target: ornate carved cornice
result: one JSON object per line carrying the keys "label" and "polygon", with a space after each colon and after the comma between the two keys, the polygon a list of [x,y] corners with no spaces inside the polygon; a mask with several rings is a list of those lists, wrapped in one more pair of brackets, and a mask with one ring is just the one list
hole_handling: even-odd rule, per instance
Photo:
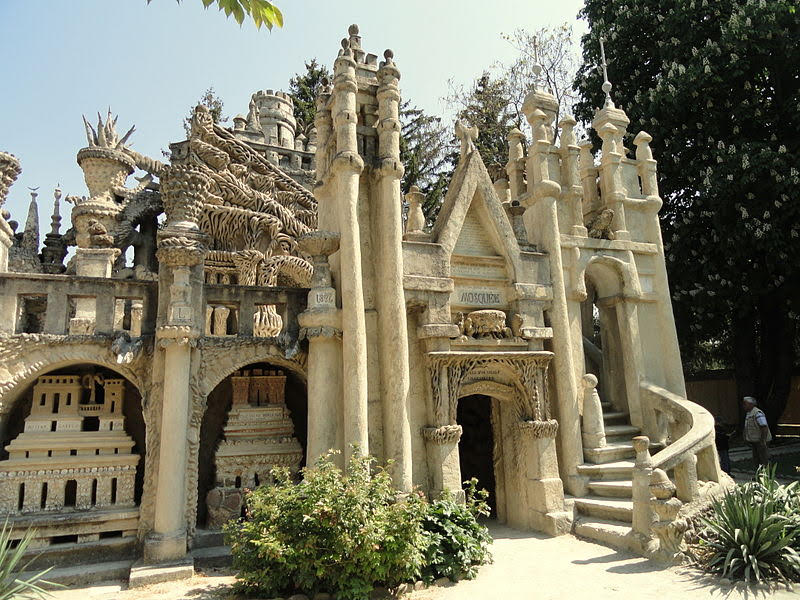
{"label": "ornate carved cornice", "polygon": [[189,325],[165,325],[160,327],[156,330],[157,344],[159,348],[165,348],[171,345],[188,346],[191,348],[197,347],[198,340],[201,336],[201,332]]}
{"label": "ornate carved cornice", "polygon": [[171,267],[180,266],[193,266],[202,263],[207,252],[207,236],[196,231],[177,228],[168,228],[158,233],[158,244],[157,257],[160,263]]}
{"label": "ornate carved cornice", "polygon": [[461,437],[463,430],[460,425],[444,425],[437,427],[427,427],[422,429],[422,433],[425,440],[438,445],[451,444],[457,444]]}

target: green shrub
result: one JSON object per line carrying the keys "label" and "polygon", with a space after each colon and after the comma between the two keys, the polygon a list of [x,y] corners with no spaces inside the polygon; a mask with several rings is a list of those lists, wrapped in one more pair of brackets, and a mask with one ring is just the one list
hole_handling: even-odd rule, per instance
{"label": "green shrub", "polygon": [[275,485],[262,486],[248,495],[246,520],[228,523],[225,529],[232,550],[234,567],[238,570],[241,591],[271,596],[299,591],[311,596],[318,591],[328,592],[343,600],[366,599],[375,586],[392,586],[419,579],[424,550],[427,546],[427,537],[421,525],[428,505],[420,494],[413,493],[399,500],[387,472],[373,465],[375,459],[353,456],[344,474],[333,464],[330,454],[320,460],[314,469],[304,469],[304,483],[294,484],[287,469],[274,469]]}
{"label": "green shrub", "polygon": [[34,559],[22,564],[23,556],[27,550],[34,536],[34,531],[29,529],[20,540],[16,547],[12,548],[11,539],[11,529],[6,518],[0,531],[0,600],[22,599],[43,599],[51,596],[41,585],[49,585],[57,588],[62,586],[45,581],[43,577],[50,569],[45,570],[24,578],[20,579],[20,573],[28,570]]}
{"label": "green shrub", "polygon": [[800,493],[795,482],[787,486],[779,485],[775,479],[773,468],[759,470],[756,481],[738,486],[720,498],[712,502],[710,516],[701,518],[704,526],[699,541],[703,562],[706,568],[727,578],[761,581],[776,579],[800,581]]}
{"label": "green shrub", "polygon": [[431,504],[423,522],[424,529],[429,534],[429,543],[425,553],[423,577],[427,582],[444,576],[456,581],[461,578],[472,579],[477,575],[477,567],[491,561],[489,546],[492,540],[487,528],[478,522],[479,516],[487,516],[491,513],[486,501],[488,494],[485,490],[477,490],[478,479],[473,478],[465,484],[466,503],[458,502],[452,493],[446,490],[439,498]]}

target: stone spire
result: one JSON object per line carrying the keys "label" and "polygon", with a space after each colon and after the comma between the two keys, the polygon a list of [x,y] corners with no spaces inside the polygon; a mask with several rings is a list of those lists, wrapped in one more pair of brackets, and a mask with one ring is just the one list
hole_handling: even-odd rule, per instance
{"label": "stone spire", "polygon": [[31,192],[31,200],[29,206],[25,229],[22,235],[21,248],[34,254],[38,254],[40,238],[39,231],[39,220],[37,199],[38,195],[38,188],[28,188]]}
{"label": "stone spire", "polygon": [[42,258],[43,268],[46,273],[62,273],[65,269],[63,261],[67,251],[66,245],[60,233],[60,227],[62,218],[60,214],[60,200],[62,196],[62,191],[59,184],[54,191],[54,199],[53,212],[51,218],[51,228],[50,232],[46,234],[42,251]]}
{"label": "stone spire", "polygon": [[610,94],[610,92],[613,86],[608,79],[607,68],[607,64],[604,47],[605,38],[602,34],[599,39],[601,55],[601,66],[603,74],[603,80],[602,89],[606,95],[604,107],[614,108],[615,106]]}

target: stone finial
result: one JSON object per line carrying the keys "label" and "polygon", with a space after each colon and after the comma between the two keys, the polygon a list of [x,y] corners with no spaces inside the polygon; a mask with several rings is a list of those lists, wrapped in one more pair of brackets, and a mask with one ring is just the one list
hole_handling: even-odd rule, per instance
{"label": "stone finial", "polygon": [[528,118],[533,130],[533,137],[534,141],[542,141],[549,142],[549,138],[547,128],[548,117],[546,113],[538,108],[536,108],[529,114]]}
{"label": "stone finial", "polygon": [[613,86],[608,79],[607,70],[607,63],[604,46],[606,39],[604,35],[601,35],[599,39],[601,55],[601,65],[603,76],[603,80],[602,89],[606,95],[604,107],[613,108],[615,106],[611,97],[610,93]]}
{"label": "stone finial", "polygon": [[54,191],[54,199],[53,212],[51,218],[51,229],[50,234],[57,235],[60,233],[60,224],[62,219],[60,215],[60,202],[62,195],[62,191],[59,183]]}
{"label": "stone finial", "polygon": [[455,124],[455,133],[461,143],[460,154],[462,158],[468,154],[475,150],[475,142],[478,138],[479,132],[477,126],[468,127],[466,123],[462,120],[457,120]]}
{"label": "stone finial", "polygon": [[246,128],[247,119],[243,114],[238,114],[233,117],[234,131],[242,131]]}
{"label": "stone finial", "polygon": [[635,464],[637,468],[643,468],[652,466],[652,459],[649,452],[650,440],[648,436],[635,436],[631,442],[636,453],[636,457]]}
{"label": "stone finial", "polygon": [[602,151],[604,155],[617,152],[616,138],[618,133],[618,128],[612,124],[607,122],[600,129],[598,133],[602,140]]}
{"label": "stone finial", "polygon": [[510,130],[507,137],[509,148],[509,160],[518,159],[523,157],[523,148],[524,134],[516,127]]}
{"label": "stone finial", "polygon": [[425,219],[421,204],[425,200],[425,196],[415,184],[410,190],[405,197],[409,204],[408,215],[406,223],[406,234],[418,234],[423,232],[425,225]]}
{"label": "stone finial", "polygon": [[653,138],[649,134],[644,131],[640,131],[633,140],[633,142],[636,147],[636,158],[640,161],[644,161],[653,160],[652,150],[649,145]]}
{"label": "stone finial", "polygon": [[246,120],[246,129],[255,132],[261,132],[263,131],[260,120],[260,112],[258,106],[255,101],[255,94],[249,102],[249,108]]}

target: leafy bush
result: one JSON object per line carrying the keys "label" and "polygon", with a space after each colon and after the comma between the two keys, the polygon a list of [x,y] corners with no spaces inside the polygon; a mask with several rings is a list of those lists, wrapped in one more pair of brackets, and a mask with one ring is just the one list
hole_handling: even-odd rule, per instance
{"label": "leafy bush", "polygon": [[11,537],[11,529],[6,518],[0,531],[0,600],[23,599],[43,599],[51,596],[41,585],[46,584],[56,587],[62,587],[42,579],[50,568],[23,579],[19,578],[21,572],[27,571],[31,565],[33,559],[22,565],[23,556],[27,550],[34,536],[34,531],[29,529],[20,540],[16,546],[12,548]]}
{"label": "leafy bush", "polygon": [[447,490],[435,501],[431,504],[423,522],[424,529],[429,534],[429,543],[425,553],[423,572],[423,577],[427,582],[445,576],[456,582],[459,578],[473,579],[477,574],[477,567],[491,561],[489,549],[492,539],[486,527],[478,522],[479,516],[487,516],[491,513],[486,501],[489,492],[477,489],[478,481],[474,478],[466,482],[466,503],[458,502],[453,494]]}
{"label": "leafy bush", "polygon": [[777,484],[773,467],[759,470],[755,481],[737,487],[712,502],[710,516],[702,518],[704,528],[700,533],[701,562],[710,570],[728,578],[759,582],[773,579],[799,581],[800,575],[800,492],[796,481],[786,486]]}
{"label": "leafy bush", "polygon": [[344,475],[327,455],[319,461],[314,469],[305,469],[303,484],[294,484],[287,469],[274,469],[275,485],[259,487],[248,496],[246,520],[228,523],[226,529],[242,591],[272,596],[300,591],[310,596],[319,591],[326,591],[343,600],[366,599],[375,586],[393,586],[419,578],[423,555],[428,542],[422,526],[427,504],[417,492],[399,499],[387,471],[373,466],[375,459],[353,456]]}

